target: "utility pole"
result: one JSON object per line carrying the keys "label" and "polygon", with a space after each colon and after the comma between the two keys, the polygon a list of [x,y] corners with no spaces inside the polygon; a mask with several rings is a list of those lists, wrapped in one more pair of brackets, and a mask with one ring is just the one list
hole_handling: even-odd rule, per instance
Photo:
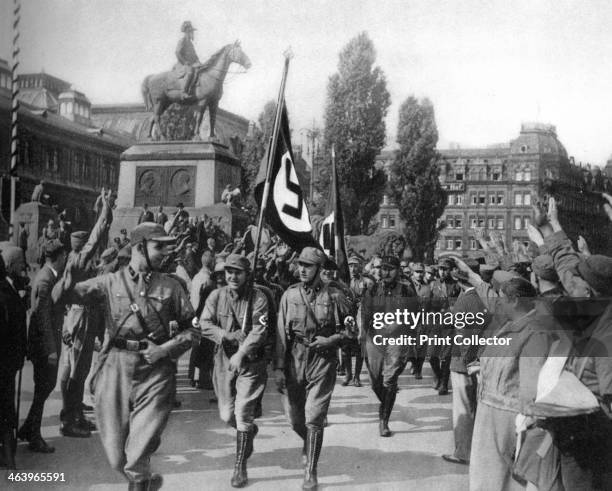
{"label": "utility pole", "polygon": [[322,136],[322,130],[316,126],[315,121],[313,117],[312,128],[304,128],[299,131],[306,135],[308,143],[306,149],[306,155],[310,157],[311,163],[311,174],[309,190],[309,203],[313,203],[314,193],[314,182],[316,174],[317,158],[319,154],[319,150],[316,144]]}

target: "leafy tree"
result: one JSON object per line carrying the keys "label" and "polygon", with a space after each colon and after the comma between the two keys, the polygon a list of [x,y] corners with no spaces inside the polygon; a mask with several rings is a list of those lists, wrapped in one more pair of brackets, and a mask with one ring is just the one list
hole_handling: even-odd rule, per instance
{"label": "leafy tree", "polygon": [[433,105],[426,97],[420,101],[411,95],[400,107],[397,140],[400,146],[391,168],[388,187],[390,196],[398,207],[400,215],[405,224],[405,236],[416,260],[432,257],[434,245],[437,238],[437,220],[441,215],[446,205],[446,194],[439,181],[439,155],[436,149],[438,137]]}
{"label": "leafy tree", "polygon": [[[384,170],[375,168],[376,157],[384,146],[385,140],[385,118],[390,102],[390,97],[386,87],[386,79],[381,69],[374,66],[376,55],[373,43],[364,31],[354,38],[344,47],[339,56],[338,71],[329,78],[327,90],[327,101],[325,115],[324,147],[327,158],[327,166],[331,165],[330,150],[334,144],[342,205],[345,212],[344,221],[348,234],[356,234],[365,233],[372,218],[378,211],[385,187],[386,179]],[[315,185],[325,201],[328,193],[330,174],[322,171]]]}
{"label": "leafy tree", "polygon": [[258,118],[258,121],[252,129],[252,135],[248,138],[241,154],[239,158],[241,162],[241,189],[243,200],[248,208],[256,213],[258,208],[253,193],[260,164],[266,152],[273,129],[276,107],[276,101],[270,100],[265,105]]}

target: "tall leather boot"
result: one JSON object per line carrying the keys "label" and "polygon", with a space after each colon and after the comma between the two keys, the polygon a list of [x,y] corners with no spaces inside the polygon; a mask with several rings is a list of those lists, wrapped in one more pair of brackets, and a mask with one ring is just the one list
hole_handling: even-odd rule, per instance
{"label": "tall leather boot", "polygon": [[1,436],[2,450],[2,454],[3,466],[10,470],[16,470],[15,456],[16,446],[16,441],[13,429],[9,428],[3,428]]}
{"label": "tall leather boot", "polygon": [[340,384],[343,386],[347,386],[351,383],[353,375],[352,374],[352,361],[351,357],[350,350],[342,350],[342,364],[345,372],[345,376],[344,381]]}
{"label": "tall leather boot", "polygon": [[424,361],[424,358],[416,357],[414,363],[414,375],[416,380],[421,380],[422,378],[422,369]]}
{"label": "tall leather boot", "polygon": [[389,387],[384,389],[384,398],[381,404],[380,412],[379,417],[379,432],[381,437],[389,437],[393,435],[388,425],[390,417],[394,404],[396,397],[397,391],[395,387]]}
{"label": "tall leather boot", "polygon": [[128,486],[128,491],[158,491],[162,487],[163,483],[163,477],[159,474],[152,474],[150,479],[143,481],[135,482],[131,481]]}
{"label": "tall leather boot", "polygon": [[317,475],[317,466],[322,446],[324,429],[322,428],[313,429],[308,427],[307,442],[307,463],[304,480],[302,488],[304,490],[316,490],[318,486]]}
{"label": "tall leather boot", "polygon": [[441,374],[440,359],[437,357],[430,357],[429,362],[434,375],[432,387],[435,390],[439,390],[441,383]]}
{"label": "tall leather boot", "polygon": [[245,487],[248,482],[247,469],[247,450],[252,443],[249,442],[252,437],[251,432],[237,431],[237,446],[234,473],[231,479],[231,486],[237,488]]}
{"label": "tall leather boot", "polygon": [[360,351],[356,354],[355,368],[353,384],[356,387],[362,387],[362,385],[360,379],[360,375],[362,370],[363,364],[363,357]]}
{"label": "tall leather boot", "polygon": [[301,425],[292,425],[292,429],[301,437],[303,441],[302,456],[302,463],[304,467],[307,465],[307,430],[305,426]]}
{"label": "tall leather boot", "polygon": [[448,386],[450,375],[450,367],[451,359],[443,359],[441,365],[441,369],[440,384],[438,392],[439,395],[446,395],[450,392],[448,390]]}

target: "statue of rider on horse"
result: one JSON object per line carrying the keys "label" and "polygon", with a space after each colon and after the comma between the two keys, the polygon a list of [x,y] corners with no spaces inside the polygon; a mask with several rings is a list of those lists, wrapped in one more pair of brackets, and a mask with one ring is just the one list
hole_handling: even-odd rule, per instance
{"label": "statue of rider on horse", "polygon": [[252,65],[248,57],[242,50],[239,41],[226,45],[214,54],[206,62],[201,63],[194,48],[193,41],[195,29],[189,21],[184,21],[180,29],[184,34],[178,44],[176,51],[178,62],[172,71],[147,76],[144,80],[142,86],[142,93],[146,108],[154,113],[150,123],[148,137],[153,138],[155,129],[155,137],[159,138],[161,131],[159,125],[160,117],[169,106],[173,103],[190,106],[195,105],[195,114],[196,118],[193,139],[199,139],[200,128],[204,112],[208,107],[210,126],[210,139],[215,137],[214,129],[217,109],[223,93],[223,82],[231,64],[236,63],[247,69]]}

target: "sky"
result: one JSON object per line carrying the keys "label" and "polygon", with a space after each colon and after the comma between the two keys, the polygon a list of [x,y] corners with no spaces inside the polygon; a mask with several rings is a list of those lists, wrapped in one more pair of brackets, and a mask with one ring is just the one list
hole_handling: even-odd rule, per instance
{"label": "sky", "polygon": [[[394,147],[399,105],[411,94],[433,101],[442,149],[454,143],[466,148],[507,142],[518,136],[521,123],[534,121],[555,124],[559,139],[577,160],[603,166],[612,153],[612,3],[605,0],[438,0],[434,1],[396,0],[207,0],[21,0],[20,47],[22,73],[43,71],[70,82],[95,104],[141,102],[140,85],[146,75],[170,69],[175,62],[174,50],[179,39],[181,22],[189,19],[197,29],[194,44],[202,61],[224,45],[238,39],[253,65],[246,73],[234,64],[226,81],[221,107],[255,121],[267,101],[277,97],[285,49],[290,46],[293,54],[285,93],[295,139],[301,140],[313,123],[322,128],[328,78],[337,70],[338,54],[350,39],[366,30],[377,50],[377,64],[385,73],[392,102],[387,117],[387,147]],[[0,57],[10,59],[12,0],[0,0]]]}

